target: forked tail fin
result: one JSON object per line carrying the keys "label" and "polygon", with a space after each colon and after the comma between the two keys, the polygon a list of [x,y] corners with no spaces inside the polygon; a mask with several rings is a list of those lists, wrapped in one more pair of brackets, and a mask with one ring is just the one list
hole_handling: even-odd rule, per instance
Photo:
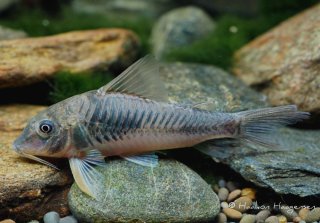
{"label": "forked tail fin", "polygon": [[235,114],[239,119],[240,124],[239,129],[239,133],[238,138],[242,141],[259,144],[264,146],[271,147],[275,145],[270,137],[277,129],[282,126],[294,124],[297,122],[308,118],[310,114],[308,112],[304,112],[298,111],[296,105],[288,105],[282,106],[269,108],[265,108],[246,111],[235,113]]}

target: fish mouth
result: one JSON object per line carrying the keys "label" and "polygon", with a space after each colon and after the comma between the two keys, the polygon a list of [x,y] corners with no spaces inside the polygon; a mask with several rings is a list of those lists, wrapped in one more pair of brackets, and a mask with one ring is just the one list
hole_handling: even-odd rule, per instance
{"label": "fish mouth", "polygon": [[57,170],[61,170],[58,167],[51,163],[40,158],[33,155],[27,154],[17,149],[15,149],[17,153],[21,156],[35,161],[46,165]]}

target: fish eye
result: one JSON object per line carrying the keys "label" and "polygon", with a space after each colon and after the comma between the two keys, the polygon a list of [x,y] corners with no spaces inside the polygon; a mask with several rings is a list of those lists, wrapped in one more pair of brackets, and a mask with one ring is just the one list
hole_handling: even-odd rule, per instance
{"label": "fish eye", "polygon": [[47,134],[51,133],[53,129],[53,125],[52,121],[48,120],[43,120],[39,125],[39,130],[43,133]]}

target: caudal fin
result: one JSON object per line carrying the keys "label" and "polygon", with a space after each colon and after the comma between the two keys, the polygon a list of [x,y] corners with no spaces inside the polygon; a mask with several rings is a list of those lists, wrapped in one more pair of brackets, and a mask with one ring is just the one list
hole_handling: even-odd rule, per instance
{"label": "caudal fin", "polygon": [[272,139],[272,133],[275,133],[278,128],[282,126],[294,124],[309,117],[309,112],[304,112],[298,111],[296,105],[288,105],[286,106],[282,106],[270,108],[265,108],[240,112],[236,113],[236,116],[240,119],[239,135],[238,135],[242,142],[243,141],[251,143],[251,142],[259,144],[264,146],[271,147],[275,145]]}

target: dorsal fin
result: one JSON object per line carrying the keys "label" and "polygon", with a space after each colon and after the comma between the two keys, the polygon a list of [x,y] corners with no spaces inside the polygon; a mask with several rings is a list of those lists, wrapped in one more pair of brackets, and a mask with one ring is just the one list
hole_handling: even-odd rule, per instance
{"label": "dorsal fin", "polygon": [[139,60],[129,67],[118,76],[106,85],[97,90],[99,94],[104,94],[110,92],[118,92],[126,94],[130,94],[158,101],[168,101],[168,96],[163,83],[159,76],[159,64],[152,56],[148,55]]}

